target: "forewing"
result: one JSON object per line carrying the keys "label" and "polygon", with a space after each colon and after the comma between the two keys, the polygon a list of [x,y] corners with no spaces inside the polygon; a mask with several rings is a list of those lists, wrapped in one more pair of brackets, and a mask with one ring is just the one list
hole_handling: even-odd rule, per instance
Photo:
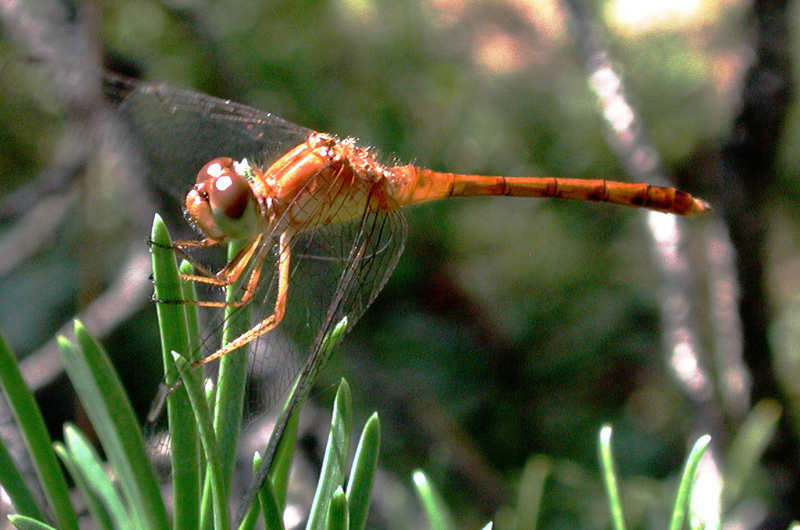
{"label": "forewing", "polygon": [[[300,363],[309,356],[318,354],[323,338],[346,316],[348,320],[348,330],[355,324],[382,289],[396,265],[403,248],[407,232],[405,219],[400,211],[372,210],[365,205],[361,217],[343,225],[334,225],[305,231],[294,236],[291,242],[291,268],[286,315],[278,328],[262,337],[251,346],[252,375],[262,380],[251,386],[251,415],[264,406],[270,407],[287,388],[297,373]],[[260,302],[252,307],[254,321],[264,318],[272,311],[278,281],[273,277],[256,298]],[[269,255],[276,261],[274,249]]]}
{"label": "forewing", "polygon": [[110,73],[104,83],[105,91],[128,125],[130,133],[149,165],[149,176],[155,185],[173,195],[181,201],[193,184],[200,168],[215,157],[224,156],[239,160],[246,158],[261,166],[267,166],[289,150],[305,141],[312,131],[252,107],[194,92],[172,88],[165,84],[136,82]]}
{"label": "forewing", "polygon": [[[292,282],[304,281],[295,291],[291,301],[293,307],[289,314],[296,317],[306,310],[307,325],[303,327],[302,322],[286,320],[281,324],[284,330],[294,329],[296,340],[303,344],[303,351],[310,344],[310,352],[301,366],[296,389],[274,424],[268,443],[262,436],[263,444],[257,449],[264,457],[259,469],[244,496],[237,517],[237,524],[242,521],[245,511],[261,488],[271,468],[276,451],[290,417],[308,396],[315,377],[327,361],[326,344],[333,330],[346,318],[347,329],[351,328],[379,293],[396,265],[404,245],[406,234],[405,220],[399,210],[374,210],[367,206],[359,219],[346,225],[306,231],[294,239],[292,249],[298,261],[293,270]],[[255,356],[255,367],[260,367],[261,360]],[[254,385],[257,389],[266,390],[266,385]],[[268,344],[275,338],[266,336]],[[269,391],[265,397],[271,398]]]}

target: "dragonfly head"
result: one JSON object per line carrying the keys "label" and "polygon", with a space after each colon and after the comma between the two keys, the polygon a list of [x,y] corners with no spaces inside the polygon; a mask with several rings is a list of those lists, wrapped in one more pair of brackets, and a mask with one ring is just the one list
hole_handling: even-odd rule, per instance
{"label": "dragonfly head", "polygon": [[231,158],[221,157],[209,161],[198,173],[196,183],[186,196],[185,205],[188,214],[196,225],[208,238],[218,241],[241,240],[251,238],[258,230],[258,222],[257,201],[248,181],[247,174],[248,166],[244,164],[236,164]]}

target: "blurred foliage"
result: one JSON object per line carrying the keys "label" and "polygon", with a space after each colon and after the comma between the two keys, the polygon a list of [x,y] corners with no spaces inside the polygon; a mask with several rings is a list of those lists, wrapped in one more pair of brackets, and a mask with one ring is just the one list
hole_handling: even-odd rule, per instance
{"label": "blurred foliage", "polygon": [[[688,439],[695,437],[692,406],[670,374],[659,332],[657,281],[642,213],[609,206],[498,198],[458,200],[408,210],[410,233],[406,251],[392,279],[332,362],[330,382],[344,372],[353,383],[357,410],[380,410],[386,435],[381,461],[403,479],[416,467],[425,468],[463,520],[476,525],[509,499],[529,455],[540,452],[556,458],[556,479],[541,511],[545,525],[602,525],[607,520],[601,483],[583,479],[595,465],[595,434],[602,423],[613,423],[622,476],[647,476],[643,505],[655,502],[645,492],[674,488],[651,480],[672,477],[679,471]],[[164,81],[253,105],[305,126],[374,145],[386,158],[462,173],[625,178],[606,143],[603,123],[560,6],[543,0],[497,2],[357,0],[274,2],[220,0],[216,2],[122,0],[104,5],[98,19],[98,42],[113,65],[131,64],[148,79]],[[619,0],[597,4],[615,60],[669,173],[695,162],[695,153],[715,146],[727,133],[736,110],[741,78],[752,54],[743,35],[746,5],[719,1],[698,2],[692,12],[669,11],[646,18],[634,18],[632,3]],[[31,351],[77,310],[81,279],[77,242],[83,216],[75,214],[48,247],[0,281],[0,327],[16,351]],[[57,158],[63,113],[36,74],[0,82],[0,185],[11,191]],[[770,224],[770,288],[782,326],[796,334],[798,275],[797,156],[800,130],[790,121],[781,163],[781,192],[775,192],[775,218]],[[112,352],[139,352],[118,362],[136,372],[145,352],[158,359],[153,307],[145,307],[133,322],[114,333]],[[691,252],[702,252],[701,223],[685,222]],[[0,40],[0,58],[13,62],[25,54]],[[145,408],[154,386],[136,392]],[[112,242],[99,250],[110,259],[117,247]]]}

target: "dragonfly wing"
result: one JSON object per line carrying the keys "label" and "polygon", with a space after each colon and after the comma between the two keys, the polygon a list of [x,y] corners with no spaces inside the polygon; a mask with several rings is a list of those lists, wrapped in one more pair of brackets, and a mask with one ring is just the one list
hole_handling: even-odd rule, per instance
{"label": "dragonfly wing", "polygon": [[238,160],[245,158],[262,167],[267,167],[283,154],[306,140],[312,131],[252,107],[194,92],[176,89],[160,83],[140,83],[109,73],[103,85],[106,93],[129,127],[129,131],[149,165],[150,177],[156,186],[172,194],[181,201],[194,183],[198,170],[210,160],[219,156],[226,156]]}
{"label": "dragonfly wing", "polygon": [[[292,242],[293,263],[287,316],[278,330],[294,333],[303,345],[303,351],[311,351],[300,368],[300,390],[293,396],[288,409],[284,409],[276,422],[267,447],[261,453],[264,459],[262,466],[244,497],[239,517],[254,498],[269,471],[276,448],[295,406],[299,406],[308,394],[314,378],[326,361],[323,356],[326,340],[335,327],[346,317],[348,330],[352,327],[378,295],[396,266],[403,249],[408,228],[400,210],[374,210],[365,205],[363,216],[351,223],[308,230],[296,236]],[[280,340],[279,334],[263,336],[267,342]],[[259,389],[270,392],[268,385],[253,385]],[[290,378],[282,381],[280,386],[294,380],[294,372]],[[256,368],[263,361],[254,356]],[[270,394],[265,401],[273,401]]]}
{"label": "dragonfly wing", "polygon": [[[295,235],[291,240],[291,265],[285,317],[278,327],[251,344],[252,377],[263,379],[260,383],[251,385],[251,416],[264,406],[270,407],[287,388],[298,372],[300,359],[318,353],[323,338],[346,316],[349,330],[373,302],[393,271],[402,252],[407,234],[407,225],[401,211],[376,211],[365,206],[362,217],[343,225],[334,225],[310,229]],[[278,291],[277,279],[274,273],[277,256],[274,244],[271,249],[260,254],[268,261],[262,267],[262,281],[250,309],[254,323],[270,316]]]}

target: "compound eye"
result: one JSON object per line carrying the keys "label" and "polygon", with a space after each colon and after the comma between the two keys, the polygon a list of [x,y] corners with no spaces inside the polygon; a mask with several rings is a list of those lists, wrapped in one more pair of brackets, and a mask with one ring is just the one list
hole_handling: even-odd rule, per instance
{"label": "compound eye", "polygon": [[[231,220],[237,220],[241,218],[251,205],[255,203],[255,197],[246,179],[231,169],[226,169],[212,180],[207,181],[207,190],[210,206],[216,218],[221,215]],[[211,166],[212,172],[215,167]]]}
{"label": "compound eye", "polygon": [[186,197],[185,204],[187,212],[199,228],[207,237],[216,241],[243,240],[253,237],[259,227],[259,218],[258,201],[246,177],[235,170],[233,159],[221,156],[209,162],[198,172],[196,184]]}
{"label": "compound eye", "polygon": [[219,157],[212,160],[203,166],[197,174],[196,183],[201,184],[218,177],[227,171],[235,173],[233,169],[233,159],[226,157]]}

